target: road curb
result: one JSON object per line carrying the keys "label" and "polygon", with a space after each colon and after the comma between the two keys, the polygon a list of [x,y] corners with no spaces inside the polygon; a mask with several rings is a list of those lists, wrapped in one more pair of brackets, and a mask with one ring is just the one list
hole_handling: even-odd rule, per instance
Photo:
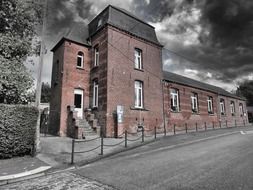
{"label": "road curb", "polygon": [[4,176],[0,176],[0,186],[20,181],[34,178],[39,177],[45,175],[45,172],[51,168],[51,166],[42,166],[35,169],[29,171],[23,172],[16,174],[8,175]]}

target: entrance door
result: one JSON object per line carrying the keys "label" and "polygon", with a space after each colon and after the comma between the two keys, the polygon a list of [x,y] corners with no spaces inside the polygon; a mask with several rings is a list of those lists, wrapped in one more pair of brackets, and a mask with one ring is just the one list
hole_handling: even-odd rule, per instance
{"label": "entrance door", "polygon": [[83,116],[83,90],[79,89],[75,89],[74,92],[74,99],[75,111],[77,111],[77,117],[81,118],[82,120]]}

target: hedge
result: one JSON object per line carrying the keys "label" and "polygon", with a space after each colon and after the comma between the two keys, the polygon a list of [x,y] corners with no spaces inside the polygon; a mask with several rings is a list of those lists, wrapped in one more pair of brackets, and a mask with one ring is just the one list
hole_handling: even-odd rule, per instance
{"label": "hedge", "polygon": [[12,105],[0,104],[0,158],[10,158],[16,156],[21,156],[29,154],[33,154],[34,147],[36,134],[36,125],[38,116],[38,112],[37,108],[25,105]]}

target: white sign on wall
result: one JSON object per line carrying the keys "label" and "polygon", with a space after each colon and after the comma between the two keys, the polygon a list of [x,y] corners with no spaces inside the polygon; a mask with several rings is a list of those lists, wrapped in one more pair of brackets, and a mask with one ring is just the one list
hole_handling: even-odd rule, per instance
{"label": "white sign on wall", "polygon": [[117,105],[117,121],[118,123],[122,123],[123,121],[124,107],[120,105]]}

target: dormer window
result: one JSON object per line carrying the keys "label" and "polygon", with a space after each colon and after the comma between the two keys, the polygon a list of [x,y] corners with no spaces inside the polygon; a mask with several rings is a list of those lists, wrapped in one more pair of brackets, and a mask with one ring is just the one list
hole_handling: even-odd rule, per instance
{"label": "dormer window", "polygon": [[79,50],[77,57],[77,63],[76,67],[79,68],[83,68],[84,55],[82,51],[81,53]]}
{"label": "dormer window", "polygon": [[102,19],[99,19],[97,26],[98,29],[102,24]]}

